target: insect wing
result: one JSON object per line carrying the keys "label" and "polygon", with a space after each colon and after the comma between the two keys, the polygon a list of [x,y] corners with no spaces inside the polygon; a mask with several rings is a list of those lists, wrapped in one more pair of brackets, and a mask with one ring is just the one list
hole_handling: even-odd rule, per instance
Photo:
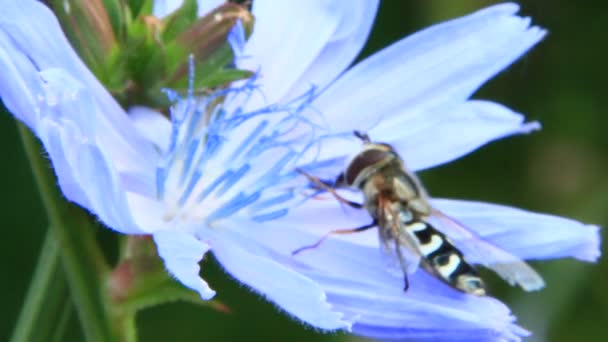
{"label": "insect wing", "polygon": [[405,229],[404,225],[401,221],[402,214],[394,210],[388,205],[381,204],[381,209],[382,217],[379,221],[379,238],[381,246],[380,250],[383,252],[390,270],[398,271],[403,274],[412,274],[418,267],[420,263],[421,257],[418,251],[416,242]]}
{"label": "insect wing", "polygon": [[438,227],[464,255],[468,259],[485,267],[492,270],[511,285],[517,284],[526,291],[532,291],[542,289],[545,285],[544,280],[533,268],[516,256],[485,240],[456,220],[435,209],[433,209],[433,215],[439,223]]}

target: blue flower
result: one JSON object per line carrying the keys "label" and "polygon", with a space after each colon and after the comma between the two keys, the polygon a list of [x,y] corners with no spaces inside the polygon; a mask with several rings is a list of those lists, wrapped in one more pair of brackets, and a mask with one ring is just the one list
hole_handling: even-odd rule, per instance
{"label": "blue flower", "polygon": [[[284,1],[256,0],[252,6],[257,23],[236,64],[258,72],[255,78],[204,98],[171,96],[175,99],[170,120],[148,108],[138,107],[125,112],[94,77],[71,48],[52,13],[39,2],[26,0],[18,2],[3,1],[0,22],[0,95],[6,107],[37,134],[47,150],[64,196],[92,212],[109,227],[124,234],[152,234],[167,268],[178,280],[207,299],[216,294],[199,275],[199,262],[209,250],[229,274],[300,321],[323,330],[345,329],[367,337],[424,340],[518,340],[528,332],[516,325],[508,307],[492,297],[475,297],[457,292],[421,270],[411,276],[409,292],[402,292],[402,279],[388,271],[379,251],[375,232],[332,238],[315,250],[293,257],[290,252],[315,240],[331,229],[355,227],[370,221],[365,212],[345,211],[334,201],[307,200],[306,180],[294,171],[297,166],[318,175],[336,175],[346,156],[360,149],[360,143],[349,133],[356,128],[393,145],[415,171],[446,163],[496,139],[537,129],[538,123],[525,123],[522,116],[497,103],[468,99],[476,89],[542,39],[546,32],[516,14],[518,5],[502,4],[435,26],[401,40],[348,69],[367,38],[376,12],[377,1]],[[530,259],[569,257],[592,262],[599,257],[598,228],[562,218],[497,205],[435,198],[432,205],[468,226],[479,237],[519,257]],[[160,17],[181,1],[158,1],[155,10]],[[219,96],[226,98],[221,106],[212,101]]]}

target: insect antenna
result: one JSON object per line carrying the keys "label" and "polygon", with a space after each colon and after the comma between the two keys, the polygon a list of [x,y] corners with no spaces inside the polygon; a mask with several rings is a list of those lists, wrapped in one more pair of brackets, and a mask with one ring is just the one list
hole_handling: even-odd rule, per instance
{"label": "insect antenna", "polygon": [[365,143],[371,143],[371,139],[370,139],[368,134],[366,133],[361,132],[361,131],[356,130],[353,132],[356,137],[360,139]]}

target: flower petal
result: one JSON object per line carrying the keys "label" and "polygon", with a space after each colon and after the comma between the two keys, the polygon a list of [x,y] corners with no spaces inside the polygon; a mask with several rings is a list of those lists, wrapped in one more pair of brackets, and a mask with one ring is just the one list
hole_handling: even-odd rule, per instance
{"label": "flower petal", "polygon": [[295,83],[295,87],[291,89],[290,94],[285,98],[291,98],[299,95],[305,92],[309,87],[313,85],[319,88],[324,88],[348,67],[353,61],[363,47],[369,35],[377,12],[379,1],[375,0],[358,0],[354,1],[350,1],[346,4],[339,2],[332,4],[336,7],[336,11],[340,16],[340,23],[330,40],[316,58]]}
{"label": "flower petal", "polygon": [[416,171],[452,161],[467,154],[489,142],[509,135],[527,133],[539,129],[540,125],[536,122],[524,123],[524,117],[499,104],[493,102],[472,100],[446,108],[442,108],[435,112],[409,120],[405,118],[384,123],[379,127],[370,131],[370,136],[381,138],[393,145],[403,158],[409,169]]}
{"label": "flower petal", "polygon": [[256,19],[255,29],[245,47],[244,55],[250,58],[242,58],[237,61],[240,68],[261,72],[260,82],[268,103],[273,103],[287,93],[298,79],[311,65],[315,58],[319,55],[336,31],[342,16],[327,2],[318,0],[304,1],[286,1],[256,0],[253,4],[252,11]]}
{"label": "flower petal", "polygon": [[[13,60],[11,72],[0,80],[3,96],[18,92],[19,88],[8,91],[14,85],[21,88],[24,82],[30,83],[38,80],[38,71],[50,69],[62,69],[74,79],[77,79],[92,97],[98,110],[96,120],[97,124],[105,127],[96,131],[98,135],[107,141],[109,146],[120,144],[120,148],[111,148],[103,152],[109,154],[113,160],[139,160],[143,165],[153,162],[154,152],[150,144],[135,134],[132,124],[121,108],[87,68],[71,47],[52,12],[40,1],[25,0],[17,2],[7,2],[3,4],[3,14],[0,18],[0,30],[3,34],[2,44],[4,59]],[[27,106],[11,104],[16,99],[6,99],[15,111],[14,115],[25,120],[31,128],[34,124],[32,116],[20,111],[28,110]],[[117,162],[119,169],[122,164]],[[6,78],[11,75],[15,78]],[[24,98],[28,97],[26,92]]]}
{"label": "flower petal", "polygon": [[[386,264],[379,251],[377,233],[373,231],[330,238],[317,248],[291,256],[293,250],[316,241],[322,234],[315,234],[324,228],[323,234],[333,228],[350,228],[339,224],[345,224],[340,208],[336,206],[332,217],[327,210],[320,215],[317,207],[306,208],[302,207],[296,210],[296,216],[289,215],[282,219],[268,222],[263,225],[247,226],[247,231],[255,230],[255,234],[249,234],[246,239],[234,241],[257,255],[267,255],[287,268],[298,272],[317,283],[326,294],[333,310],[344,313],[344,318],[354,321],[353,329],[367,330],[366,336],[402,338],[415,336],[416,331],[447,339],[451,333],[467,331],[471,334],[500,337],[521,335],[523,330],[513,325],[513,318],[505,305],[492,298],[466,295],[451,288],[421,269],[410,276],[410,288],[404,294],[402,274],[393,272]],[[350,242],[359,235],[373,239],[374,246]],[[263,268],[250,265],[243,265],[242,273]],[[298,218],[307,215],[312,215],[319,220],[302,220]],[[243,256],[238,261],[249,260],[249,256]],[[443,331],[433,331],[442,326]],[[247,234],[244,227],[241,234]]]}
{"label": "flower petal", "polygon": [[87,111],[95,113],[94,107],[91,103],[91,99],[77,82],[60,69],[50,69],[40,73],[40,83],[45,93],[40,95],[40,118],[37,124],[36,131],[49,153],[63,192],[66,197],[88,209],[96,215],[109,227],[125,233],[143,233],[140,229],[135,225],[128,208],[122,182],[112,163],[108,161],[100,148],[92,132],[96,129],[95,121],[81,114]]}
{"label": "flower petal", "polygon": [[197,13],[199,17],[205,15],[214,9],[226,2],[226,0],[198,0],[198,6]]}
{"label": "flower petal", "polygon": [[36,68],[26,56],[13,52],[14,44],[9,36],[4,31],[0,30],[0,68],[3,72],[3,76],[0,80],[0,97],[8,110],[32,129],[36,126],[38,119],[38,111],[34,110],[37,104],[36,96],[40,91],[40,82]]}
{"label": "flower petal", "polygon": [[440,24],[405,38],[361,62],[347,72],[319,97],[314,106],[325,113],[332,113],[327,117],[336,130],[368,130],[382,120],[394,116],[402,117],[423,113],[446,104],[464,101],[483,83],[510,64],[541,39],[545,33],[541,28],[529,26],[531,20],[513,15],[519,8],[514,4],[503,4],[490,7],[467,16]]}
{"label": "flower petal", "polygon": [[[431,111],[402,117],[396,116],[384,120],[368,132],[372,140],[391,144],[400,154],[409,170],[417,171],[446,163],[463,156],[491,141],[515,134],[522,134],[531,132],[540,128],[540,124],[536,122],[524,123],[524,117],[499,104],[486,101],[470,100],[470,101],[454,103]],[[361,148],[360,140],[351,135],[345,138],[333,139],[322,142],[328,147],[323,149],[316,157],[321,160],[356,154]]]}
{"label": "flower petal", "polygon": [[586,225],[573,220],[551,215],[534,213],[506,206],[477,202],[441,199],[432,200],[433,206],[450,216],[456,219],[484,239],[524,259],[542,259],[572,257],[584,261],[596,261],[600,254],[600,244],[599,227],[591,225]]}
{"label": "flower petal", "polygon": [[202,259],[205,253],[210,249],[209,245],[196,239],[195,237],[188,233],[180,230],[165,230],[154,233],[153,237],[157,247],[159,254],[164,261],[165,265],[169,272],[179,280],[183,284],[189,288],[198,292],[203,299],[210,299],[216,294],[199,275],[200,270],[199,263]]}
{"label": "flower petal", "polygon": [[[183,0],[155,0],[153,7],[153,15],[159,18],[162,18],[170,14],[177,9],[183,4]],[[226,1],[227,0],[197,0],[198,6],[197,13],[199,17],[203,16]]]}
{"label": "flower petal", "polygon": [[128,114],[131,119],[132,119],[135,127],[138,131],[140,135],[150,141],[162,154],[167,149],[170,141],[171,133],[171,122],[161,113],[150,108],[140,106],[130,107]]}
{"label": "flower petal", "polygon": [[155,0],[153,4],[153,8],[152,12],[154,16],[158,18],[162,18],[170,14],[182,5],[183,0]]}
{"label": "flower petal", "polygon": [[287,312],[301,320],[318,328],[330,330],[350,328],[350,323],[342,319],[342,315],[334,311],[328,303],[324,292],[316,283],[299,273],[289,269],[277,262],[272,258],[259,253],[252,253],[244,249],[248,243],[246,238],[223,231],[213,239],[213,251],[216,258],[231,275],[243,283],[248,285]]}

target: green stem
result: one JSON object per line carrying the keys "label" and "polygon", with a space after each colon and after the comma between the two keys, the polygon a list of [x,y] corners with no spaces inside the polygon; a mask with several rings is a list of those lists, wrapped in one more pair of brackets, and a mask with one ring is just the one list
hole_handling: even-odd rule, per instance
{"label": "green stem", "polygon": [[22,309],[10,342],[41,341],[48,341],[52,335],[61,334],[58,330],[58,319],[67,307],[71,310],[71,304],[68,294],[68,289],[64,273],[61,266],[58,245],[52,233],[48,231],[46,235],[34,274]]}
{"label": "green stem", "polygon": [[19,124],[19,129],[25,149],[49,219],[52,232],[58,242],[63,268],[66,275],[71,296],[87,341],[122,341],[126,339],[120,336],[122,327],[113,326],[107,305],[105,286],[105,280],[109,270],[102,253],[97,244],[94,234],[96,227],[91,217],[82,209],[64,199],[56,184],[56,179],[49,165],[37,140],[23,124]]}
{"label": "green stem", "polygon": [[60,342],[65,341],[65,337],[67,328],[71,318],[73,314],[73,304],[70,300],[70,305],[64,306],[63,311],[59,315],[56,321],[57,321],[54,334],[46,341],[56,342]]}

